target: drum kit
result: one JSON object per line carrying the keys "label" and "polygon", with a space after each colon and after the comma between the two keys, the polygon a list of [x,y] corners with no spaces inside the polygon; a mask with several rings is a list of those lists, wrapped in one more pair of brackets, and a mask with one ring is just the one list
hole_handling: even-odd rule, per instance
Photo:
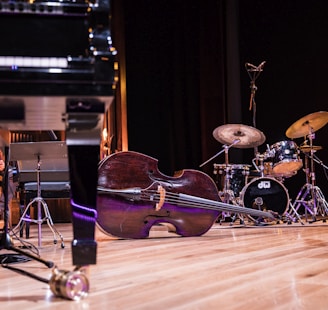
{"label": "drum kit", "polygon": [[[315,183],[314,161],[321,164],[324,168],[328,169],[314,154],[323,147],[313,145],[314,133],[328,123],[328,112],[320,111],[306,116],[293,123],[287,130],[285,134],[291,140],[280,141],[271,145],[267,145],[267,150],[263,153],[256,152],[251,165],[245,164],[229,164],[229,148],[256,148],[265,142],[266,138],[264,133],[254,127],[241,124],[225,124],[214,129],[213,135],[216,140],[223,144],[222,150],[204,163],[200,167],[207,163],[220,154],[225,152],[225,162],[221,164],[214,164],[214,178],[218,186],[221,199],[225,202],[249,208],[254,208],[265,211],[271,211],[277,214],[289,223],[298,221],[303,224],[299,211],[300,207],[304,206],[305,214],[310,214],[315,221],[318,214],[324,216],[328,215],[328,205],[320,189]],[[293,177],[302,167],[307,180],[292,204],[287,190],[283,183],[285,179]],[[292,140],[298,138],[304,138],[304,142],[299,146]],[[234,220],[238,217],[242,219],[241,215],[234,215]],[[300,155],[304,154],[304,165]],[[250,169],[254,166],[255,170]]]}

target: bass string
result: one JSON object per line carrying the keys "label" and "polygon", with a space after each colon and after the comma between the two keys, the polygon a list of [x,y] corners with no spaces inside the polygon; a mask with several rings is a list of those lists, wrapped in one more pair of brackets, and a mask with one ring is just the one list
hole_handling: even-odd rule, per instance
{"label": "bass string", "polygon": [[[223,211],[238,213],[246,213],[255,216],[273,217],[270,213],[263,211],[252,209],[247,209],[244,207],[232,205],[227,204],[212,200],[210,201],[207,199],[201,199],[202,201],[198,200],[194,197],[189,195],[181,195],[176,193],[166,192],[165,195],[165,202],[174,204],[179,206],[197,208],[201,208],[210,210]],[[145,200],[152,201],[156,203],[160,201],[160,194],[155,190],[142,190],[141,198]]]}

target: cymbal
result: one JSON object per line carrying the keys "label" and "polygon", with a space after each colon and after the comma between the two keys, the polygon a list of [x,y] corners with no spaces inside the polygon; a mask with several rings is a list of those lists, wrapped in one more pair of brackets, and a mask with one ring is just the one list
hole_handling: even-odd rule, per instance
{"label": "cymbal", "polygon": [[239,142],[233,145],[233,147],[238,148],[251,148],[263,144],[266,138],[264,134],[259,130],[253,127],[241,124],[227,124],[218,127],[214,129],[213,134],[214,138],[223,144],[227,144],[229,145],[234,143],[240,140]]}
{"label": "cymbal", "polygon": [[305,153],[307,153],[311,151],[311,150],[315,151],[323,149],[322,148],[322,146],[312,146],[312,147],[309,145],[302,145],[304,146],[300,146],[300,150]]}
{"label": "cymbal", "polygon": [[286,132],[286,136],[290,138],[298,138],[303,137],[318,130],[327,124],[328,120],[328,112],[324,111],[320,111],[318,112],[312,113],[308,115],[303,117],[297,121],[292,124],[287,130]]}

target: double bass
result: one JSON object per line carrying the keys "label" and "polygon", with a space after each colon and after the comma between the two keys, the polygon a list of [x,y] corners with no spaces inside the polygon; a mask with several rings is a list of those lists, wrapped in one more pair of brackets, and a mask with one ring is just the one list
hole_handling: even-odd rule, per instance
{"label": "double bass", "polygon": [[149,232],[152,226],[161,223],[167,223],[173,225],[178,235],[186,237],[203,235],[209,230],[223,211],[237,213],[244,213],[260,217],[275,218],[270,212],[223,203],[220,198],[216,184],[208,175],[198,170],[186,169],[176,173],[172,176],[168,176],[160,172],[158,168],[158,160],[140,153],[131,151],[122,151],[108,156],[99,163],[98,172],[97,205],[97,224],[104,232],[117,237],[134,239],[145,238],[149,236]]}

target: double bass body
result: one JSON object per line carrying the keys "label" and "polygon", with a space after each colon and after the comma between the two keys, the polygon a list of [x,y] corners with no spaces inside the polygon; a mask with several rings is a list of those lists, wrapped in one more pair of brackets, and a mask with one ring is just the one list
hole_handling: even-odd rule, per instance
{"label": "double bass body", "polygon": [[158,170],[158,161],[151,157],[135,152],[128,151],[113,154],[104,159],[99,165],[98,171],[97,220],[98,226],[105,232],[114,236],[124,238],[148,238],[151,227],[159,223],[167,223],[174,226],[177,234],[184,236],[198,236],[207,232],[220,214],[220,210],[199,208],[191,201],[181,199],[180,194],[195,196],[215,201],[220,201],[218,191],[214,182],[209,176],[202,172],[194,170],[183,170],[172,177],[165,175]]}

